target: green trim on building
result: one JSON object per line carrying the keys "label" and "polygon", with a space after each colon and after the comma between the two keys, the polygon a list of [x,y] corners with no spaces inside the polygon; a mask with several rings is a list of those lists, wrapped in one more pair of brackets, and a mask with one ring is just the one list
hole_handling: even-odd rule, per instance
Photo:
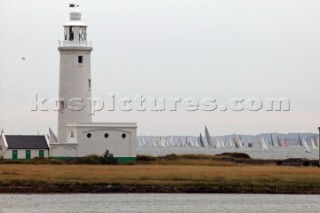
{"label": "green trim on building", "polygon": [[14,160],[18,160],[18,150],[12,150],[12,159]]}
{"label": "green trim on building", "polygon": [[26,160],[30,160],[31,158],[31,150],[26,150]]}
{"label": "green trim on building", "polygon": [[[113,157],[116,158],[118,163],[136,163],[136,157]],[[63,160],[70,160],[80,158],[78,157],[53,157],[54,159]]]}
{"label": "green trim on building", "polygon": [[40,158],[44,158],[45,157],[44,154],[44,150],[39,150],[39,156]]}
{"label": "green trim on building", "polygon": [[54,159],[61,160],[67,160],[76,159],[79,157],[53,157]]}
{"label": "green trim on building", "polygon": [[118,163],[136,163],[136,157],[114,157],[117,159]]}

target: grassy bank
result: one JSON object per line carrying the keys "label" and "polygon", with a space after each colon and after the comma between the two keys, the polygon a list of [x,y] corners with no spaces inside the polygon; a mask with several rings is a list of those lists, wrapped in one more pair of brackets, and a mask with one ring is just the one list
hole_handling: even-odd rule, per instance
{"label": "grassy bank", "polygon": [[186,156],[182,157],[172,156],[168,156],[160,158],[154,158],[145,156],[144,159],[140,159],[136,165],[91,165],[19,164],[0,164],[0,192],[225,192],[276,193],[309,193],[320,194],[320,169],[316,167],[297,167],[277,166],[268,164],[256,165],[241,164],[230,161],[224,161],[215,159],[210,156]]}

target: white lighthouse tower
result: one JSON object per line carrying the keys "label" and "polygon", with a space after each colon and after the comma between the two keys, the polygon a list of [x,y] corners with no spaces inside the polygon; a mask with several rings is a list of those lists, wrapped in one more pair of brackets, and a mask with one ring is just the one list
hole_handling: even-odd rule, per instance
{"label": "white lighthouse tower", "polygon": [[70,19],[71,20],[64,25],[64,41],[59,41],[60,63],[60,72],[59,95],[59,105],[60,109],[58,117],[58,142],[62,143],[67,141],[67,125],[71,123],[92,122],[90,114],[91,110],[91,105],[90,101],[91,97],[91,54],[92,50],[91,42],[87,42],[87,25],[81,21],[81,13],[76,5],[71,5]]}
{"label": "white lighthouse tower", "polygon": [[112,154],[115,159],[119,162],[136,162],[136,149],[137,127],[137,123],[99,122],[92,122],[91,113],[91,54],[92,50],[91,43],[87,41],[87,26],[81,20],[81,14],[77,6],[71,5],[72,7],[70,14],[70,21],[64,25],[64,40],[59,42],[60,62],[60,66],[59,103],[60,109],[58,117],[58,136],[57,138],[50,128],[50,156],[59,159],[83,157],[90,155],[102,155],[107,151]]}

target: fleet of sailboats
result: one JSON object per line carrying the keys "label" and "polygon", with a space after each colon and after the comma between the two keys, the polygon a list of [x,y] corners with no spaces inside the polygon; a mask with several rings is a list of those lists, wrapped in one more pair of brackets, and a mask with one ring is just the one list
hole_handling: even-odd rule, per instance
{"label": "fleet of sailboats", "polygon": [[[239,149],[244,148],[261,147],[262,150],[267,151],[269,150],[269,147],[288,147],[287,139],[283,136],[272,134],[266,138],[267,134],[261,135],[257,135],[255,139],[255,137],[250,137],[246,136],[246,142],[241,136],[233,133],[232,138],[217,137],[212,137],[206,125],[204,130],[205,134],[204,138],[201,133],[200,133],[197,139],[195,137],[187,136],[167,136],[157,137],[149,136],[147,140],[142,136],[138,137],[138,146],[141,147],[189,147],[200,148],[202,147],[218,149],[226,149],[234,147]],[[299,144],[305,152],[310,153],[312,149],[319,149],[319,140],[316,135],[309,140],[309,142],[303,137],[300,135],[298,139]],[[269,137],[270,141],[267,140]]]}

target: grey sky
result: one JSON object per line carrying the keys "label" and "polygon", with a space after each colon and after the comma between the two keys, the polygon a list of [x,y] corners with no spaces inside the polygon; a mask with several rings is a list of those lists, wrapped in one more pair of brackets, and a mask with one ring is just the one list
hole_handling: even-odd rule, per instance
{"label": "grey sky", "polygon": [[[138,94],[148,97],[192,97],[197,98],[214,97],[222,104],[235,97],[251,98],[285,97],[291,99],[291,112],[219,112],[188,112],[184,111],[172,112],[100,112],[94,117],[94,121],[137,121],[139,134],[180,134],[197,135],[207,125],[212,134],[276,132],[315,132],[320,120],[320,100],[318,96],[320,75],[319,71],[320,63],[320,1],[286,0],[279,1],[271,0],[218,0],[109,0],[107,1],[76,1],[80,6],[83,21],[88,24],[88,39],[93,42],[92,65],[93,97],[105,97],[108,92],[112,92],[118,97],[133,97]],[[11,133],[36,133],[40,128],[45,134],[49,125],[56,131],[57,115],[53,112],[30,112],[30,93],[37,93],[43,97],[53,98],[58,96],[59,55],[57,50],[58,42],[63,36],[62,25],[68,21],[69,1],[46,1],[0,0],[0,127]]]}

